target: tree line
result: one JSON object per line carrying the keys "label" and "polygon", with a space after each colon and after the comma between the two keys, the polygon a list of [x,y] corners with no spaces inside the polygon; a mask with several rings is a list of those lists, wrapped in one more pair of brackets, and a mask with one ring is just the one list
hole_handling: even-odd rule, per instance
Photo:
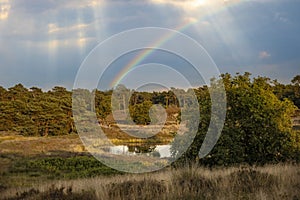
{"label": "tree line", "polygon": [[[295,76],[289,84],[283,84],[265,77],[250,78],[250,73],[233,75],[227,74],[220,75],[225,87],[227,98],[227,111],[225,123],[222,135],[213,151],[201,162],[212,164],[229,164],[239,162],[251,163],[260,162],[282,161],[292,156],[299,156],[300,142],[299,132],[292,129],[291,117],[300,106],[300,75]],[[204,86],[187,90],[173,88],[169,91],[153,92],[140,92],[129,89],[121,85],[118,89],[131,91],[131,95],[127,106],[120,96],[120,101],[112,101],[113,90],[102,91],[98,90],[91,91],[83,89],[78,89],[74,91],[69,91],[65,88],[57,86],[46,92],[36,86],[29,89],[20,84],[7,89],[0,87],[0,131],[15,131],[25,136],[56,136],[77,133],[73,120],[72,105],[72,92],[79,92],[89,98],[94,93],[95,101],[95,111],[99,121],[103,124],[113,123],[111,105],[116,104],[117,109],[122,110],[128,108],[131,117],[136,124],[150,124],[149,110],[153,104],[159,104],[165,108],[177,108],[181,105],[188,106],[189,102],[179,102],[174,92],[184,95],[189,95],[192,89],[199,101],[201,117],[197,135],[192,145],[181,159],[186,160],[197,160],[197,156],[207,131],[210,119],[211,100],[209,93],[209,86]],[[185,141],[184,135],[173,142],[173,156],[180,155],[180,144]],[[91,99],[87,98],[86,106],[90,106]],[[218,84],[219,79],[214,79],[211,84]],[[187,127],[192,126],[194,121],[189,121]]]}

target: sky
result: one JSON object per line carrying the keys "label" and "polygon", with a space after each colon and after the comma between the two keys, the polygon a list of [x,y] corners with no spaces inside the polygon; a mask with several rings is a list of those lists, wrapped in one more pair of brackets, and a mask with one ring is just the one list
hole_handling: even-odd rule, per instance
{"label": "sky", "polygon": [[[78,71],[89,54],[98,44],[119,33],[130,29],[148,27],[159,27],[177,30],[193,39],[203,46],[218,68],[221,73],[238,73],[249,72],[255,76],[266,76],[284,83],[289,83],[292,78],[300,73],[300,0],[295,0],[0,0],[0,85],[8,88],[20,83],[27,87],[35,86],[48,90],[55,86],[61,86],[71,89],[74,84]],[[155,51],[135,65],[143,65],[146,70],[142,72],[137,71],[135,76],[130,76],[129,71],[122,72],[122,68],[126,66],[136,57],[139,52],[133,52],[121,57],[112,64],[103,76],[103,88],[110,87],[113,80],[118,76],[130,81],[157,76],[154,70],[147,70],[147,63],[159,63],[173,67],[182,72],[187,71],[189,64],[184,61],[160,51]],[[192,73],[186,73],[186,79],[193,80]],[[117,50],[119,45],[110,47]],[[152,69],[156,69],[161,65],[157,65]]]}

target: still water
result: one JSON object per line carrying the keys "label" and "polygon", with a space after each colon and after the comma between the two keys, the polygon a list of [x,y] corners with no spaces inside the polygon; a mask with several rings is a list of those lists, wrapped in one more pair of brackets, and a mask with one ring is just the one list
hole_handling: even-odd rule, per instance
{"label": "still water", "polygon": [[170,151],[171,145],[154,145],[150,146],[140,145],[117,145],[119,146],[110,147],[109,150],[110,153],[118,155],[136,155],[140,154],[152,156],[156,157],[165,158],[171,157],[171,149]]}

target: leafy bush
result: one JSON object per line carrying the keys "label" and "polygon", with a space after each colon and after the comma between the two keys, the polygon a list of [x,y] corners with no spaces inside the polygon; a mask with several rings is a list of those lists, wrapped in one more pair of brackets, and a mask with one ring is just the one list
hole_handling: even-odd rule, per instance
{"label": "leafy bush", "polygon": [[[249,72],[248,74],[232,77],[228,74],[222,76],[227,95],[227,112],[224,126],[221,136],[214,148],[209,155],[199,161],[201,164],[210,166],[217,165],[231,165],[239,163],[256,164],[277,163],[289,160],[296,160],[295,155],[299,154],[297,135],[293,134],[291,118],[296,108],[290,100],[279,100],[272,91],[271,85],[266,78],[258,78],[251,81]],[[179,161],[183,163],[197,160],[200,149],[206,135],[210,121],[211,114],[210,112],[211,102],[209,93],[201,90],[195,92],[202,101],[200,101],[200,109],[201,117],[197,135],[193,143],[188,150]],[[188,139],[188,134],[184,134],[174,139],[172,148],[174,157],[177,153],[176,150],[180,149],[182,143]],[[189,128],[197,127],[191,120]],[[220,84],[218,79],[211,84]]]}

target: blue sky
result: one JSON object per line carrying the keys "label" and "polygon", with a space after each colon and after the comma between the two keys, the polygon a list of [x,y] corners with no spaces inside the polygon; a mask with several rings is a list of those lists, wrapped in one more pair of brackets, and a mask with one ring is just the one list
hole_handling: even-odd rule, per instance
{"label": "blue sky", "polygon": [[[46,90],[58,85],[72,88],[79,67],[90,51],[99,43],[113,35],[132,28],[151,27],[161,27],[173,29],[183,24],[191,24],[180,31],[194,39],[204,47],[212,58],[222,73],[250,72],[255,76],[267,76],[287,84],[296,74],[300,74],[300,0],[294,0],[159,0],[0,0],[0,86],[10,87],[20,82],[28,87],[37,86]],[[119,60],[119,65],[108,73],[111,80],[117,71],[130,60],[130,54],[127,59]],[[170,56],[166,56],[161,60],[168,60],[170,65],[174,62],[181,63]],[[144,63],[151,62],[151,57],[144,59]],[[146,74],[152,76],[156,74]]]}

